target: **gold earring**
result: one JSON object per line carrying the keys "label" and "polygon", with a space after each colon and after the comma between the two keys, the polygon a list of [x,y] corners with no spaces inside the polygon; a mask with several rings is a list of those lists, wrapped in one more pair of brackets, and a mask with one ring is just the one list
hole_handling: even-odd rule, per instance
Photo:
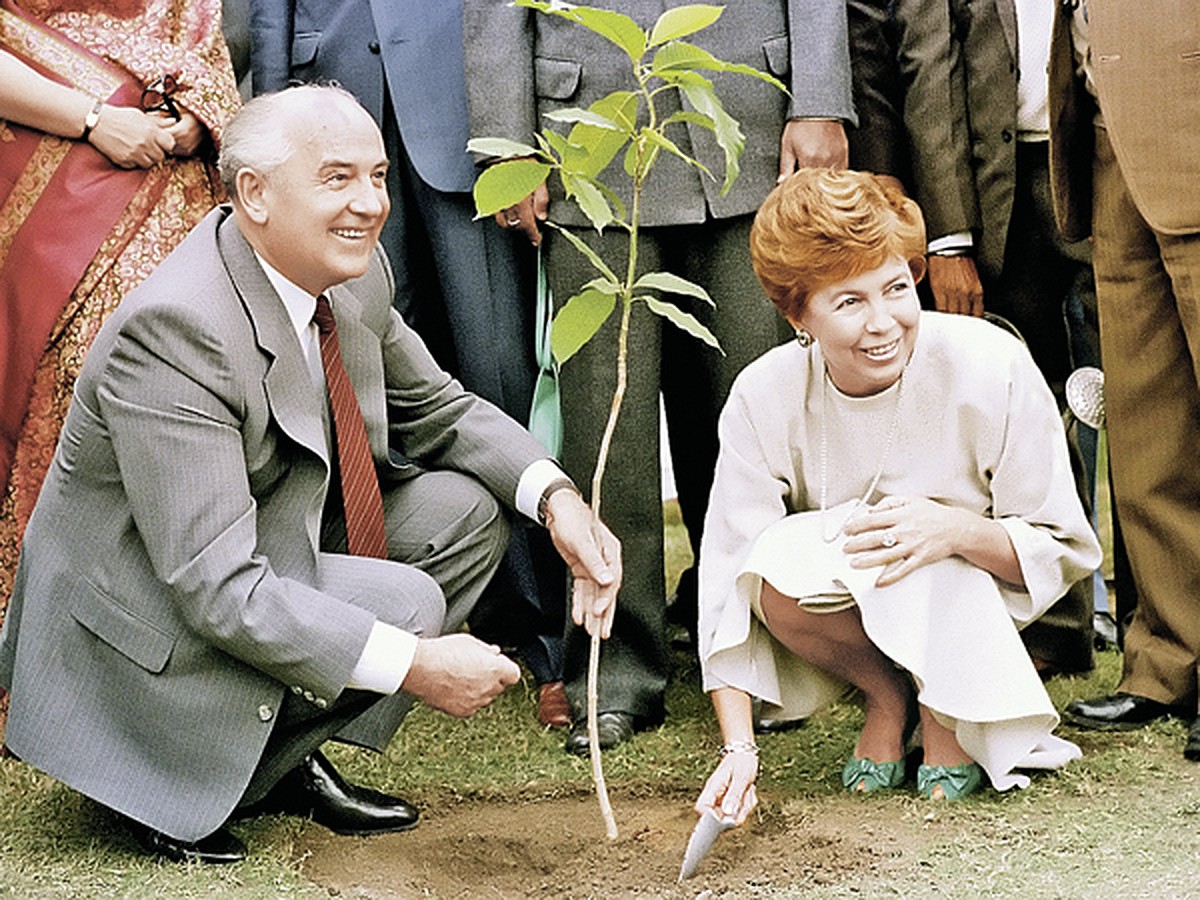
{"label": "gold earring", "polygon": [[800,346],[804,348],[810,347],[814,342],[813,336],[805,328],[796,328],[795,333],[796,339]]}

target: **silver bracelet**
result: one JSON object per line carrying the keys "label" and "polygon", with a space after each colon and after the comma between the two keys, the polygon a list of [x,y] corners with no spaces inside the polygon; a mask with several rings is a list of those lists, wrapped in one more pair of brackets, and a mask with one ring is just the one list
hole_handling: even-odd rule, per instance
{"label": "silver bracelet", "polygon": [[748,753],[757,756],[759,751],[758,745],[752,741],[734,741],[724,745],[720,748],[719,755],[722,758],[733,753]]}

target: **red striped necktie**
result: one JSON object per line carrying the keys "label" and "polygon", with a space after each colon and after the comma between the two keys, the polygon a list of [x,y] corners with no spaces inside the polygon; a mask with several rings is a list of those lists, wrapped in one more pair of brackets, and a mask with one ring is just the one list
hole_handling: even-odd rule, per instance
{"label": "red striped necktie", "polygon": [[386,534],[381,494],[358,401],[342,361],[335,322],[328,299],[322,295],[317,297],[314,319],[319,331],[321,355],[333,414],[336,452],[341,484],[348,547],[350,554],[387,558]]}

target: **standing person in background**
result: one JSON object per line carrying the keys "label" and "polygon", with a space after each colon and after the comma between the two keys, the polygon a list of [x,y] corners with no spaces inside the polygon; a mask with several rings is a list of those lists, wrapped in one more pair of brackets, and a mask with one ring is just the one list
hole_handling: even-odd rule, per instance
{"label": "standing person in background", "polygon": [[[705,287],[717,306],[692,310],[715,334],[725,353],[719,354],[640,307],[635,310],[629,349],[628,388],[608,459],[605,517],[623,543],[626,585],[600,669],[598,742],[607,749],[662,721],[670,658],[666,629],[658,399],[663,398],[680,507],[694,554],[698,549],[717,450],[716,419],[731,382],[741,367],[787,336],[750,268],[747,237],[754,212],[778,179],[801,165],[846,166],[845,123],[853,123],[845,0],[744,0],[726,6],[720,19],[697,37],[697,43],[719,58],[768,71],[788,86],[791,97],[754,78],[719,74],[715,79],[718,96],[747,137],[740,175],[728,194],[719,197],[720,184],[666,153],[660,157],[643,193],[639,261],[646,270],[676,271]],[[498,136],[529,143],[549,112],[566,107],[585,107],[614,90],[630,87],[627,56],[613,44],[560,18],[512,8],[505,0],[464,0],[466,67],[472,137]],[[564,466],[579,485],[590,485],[616,377],[616,317],[563,368]],[[549,215],[568,227],[586,228],[586,219],[570,204],[542,189],[495,218],[502,229],[524,232],[535,245],[543,239],[538,224]],[[565,677],[577,724],[567,741],[568,752],[587,753],[590,746],[582,718],[589,641],[581,629],[568,626]],[[566,241],[549,232],[544,248],[552,291],[558,304],[570,298],[594,274],[585,259]],[[671,135],[681,148],[716,172],[722,171],[721,151],[704,129],[687,125]],[[660,0],[621,0],[603,4],[647,27],[666,9],[680,4]],[[626,235],[612,231],[581,236],[619,271],[628,246]],[[630,201],[618,158],[600,179]],[[677,601],[695,608],[695,579],[686,575]]]}
{"label": "standing person in background", "polygon": [[9,598],[24,530],[51,460],[81,362],[103,321],[224,195],[211,168],[223,123],[240,105],[221,27],[220,0],[25,0],[0,2],[0,210],[0,304],[6,313],[0,324],[0,484],[0,618]]}
{"label": "standing person in background", "polygon": [[911,191],[911,165],[908,138],[903,119],[904,89],[898,63],[898,29],[894,12],[895,0],[846,0],[854,108],[858,121],[857,127],[847,130],[849,168],[887,177],[901,190]]}
{"label": "standing person in background", "polygon": [[[381,127],[391,163],[388,186],[393,208],[380,240],[396,274],[395,307],[424,338],[444,366],[460,377],[464,385],[521,421],[528,420],[535,376],[532,321],[534,304],[533,253],[525,244],[475,219],[471,191],[477,171],[466,149],[468,136],[462,38],[462,0],[441,0],[432,4],[409,0],[341,0],[314,4],[287,0],[252,0],[252,83],[256,94],[280,89],[290,81],[338,83],[357,96]],[[562,612],[566,573],[543,532],[517,525],[500,575],[478,611],[477,632],[514,644],[540,685],[537,715],[541,723],[562,728],[571,723],[562,681]],[[489,629],[505,619],[507,633],[491,635]]]}
{"label": "standing person in background", "polygon": [[[1158,0],[1135,7],[1113,0],[1058,4],[1051,61],[1051,173],[1060,225],[1069,238],[1092,236],[1105,375],[1106,424],[1115,499],[1139,600],[1125,637],[1123,674],[1115,694],[1068,704],[1063,715],[1075,725],[1103,729],[1131,729],[1171,713],[1196,717],[1200,674],[1200,472],[1195,463],[1200,434],[1200,193],[1194,188],[1200,179],[1200,18],[1190,0]],[[1194,718],[1184,751],[1185,758],[1200,761],[1200,718]]]}
{"label": "standing person in background", "polygon": [[[1047,64],[1053,11],[1044,0],[896,0],[896,15],[900,30],[900,66],[906,83],[905,120],[913,152],[913,193],[925,214],[929,238],[929,286],[938,310],[966,314],[996,313],[1015,326],[1062,405],[1065,380],[1072,367],[1072,348],[1068,338],[1066,308],[1073,297],[1092,310],[1090,335],[1081,336],[1082,342],[1095,348],[1095,296],[1087,241],[1066,242],[1057,231],[1052,209],[1048,170]],[[1092,669],[1093,577],[1080,581],[1042,617],[1022,631],[1022,638],[1043,675]],[[1080,489],[1090,504],[1094,479],[1095,442],[1089,445],[1093,478]]]}

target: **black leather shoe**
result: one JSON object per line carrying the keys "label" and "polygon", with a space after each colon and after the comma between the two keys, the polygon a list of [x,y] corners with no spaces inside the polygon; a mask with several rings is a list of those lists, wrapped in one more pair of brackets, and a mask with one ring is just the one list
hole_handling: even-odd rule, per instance
{"label": "black leather shoe", "polygon": [[194,842],[180,840],[132,820],[127,820],[127,826],[145,852],[176,862],[191,862],[209,864],[227,864],[239,862],[246,858],[247,850],[243,842],[223,827]]}
{"label": "black leather shoe", "polygon": [[239,817],[277,813],[307,817],[339,834],[361,836],[404,831],[418,825],[419,813],[416,808],[402,799],[346,782],[320,752],[314,752],[302,764],[285,775],[261,801],[239,810]]}
{"label": "black leather shoe", "polygon": [[1200,718],[1196,718],[1191,724],[1183,752],[1184,757],[1189,760],[1200,762]]}
{"label": "black leather shoe", "polygon": [[1068,704],[1064,711],[1064,719],[1071,724],[1082,727],[1103,730],[1132,730],[1143,726],[1154,720],[1168,716],[1175,712],[1173,707],[1144,697],[1123,692],[1116,693],[1092,700],[1076,700]]}
{"label": "black leather shoe", "polygon": [[[621,711],[598,712],[597,719],[597,729],[600,748],[605,751],[632,738],[635,732],[635,717],[631,714]],[[586,717],[576,723],[567,739],[565,748],[568,752],[578,755],[589,755],[590,745]]]}

